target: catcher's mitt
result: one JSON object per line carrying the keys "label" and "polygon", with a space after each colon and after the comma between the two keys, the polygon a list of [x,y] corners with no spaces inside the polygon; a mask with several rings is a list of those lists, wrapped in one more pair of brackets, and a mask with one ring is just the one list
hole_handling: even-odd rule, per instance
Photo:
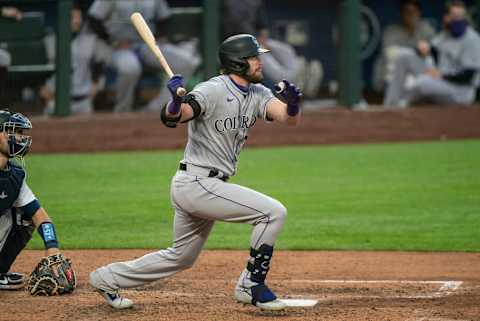
{"label": "catcher's mitt", "polygon": [[27,290],[31,295],[37,296],[51,296],[72,293],[76,287],[76,274],[72,267],[70,259],[65,258],[61,253],[43,258],[38,264],[30,276],[28,281]]}

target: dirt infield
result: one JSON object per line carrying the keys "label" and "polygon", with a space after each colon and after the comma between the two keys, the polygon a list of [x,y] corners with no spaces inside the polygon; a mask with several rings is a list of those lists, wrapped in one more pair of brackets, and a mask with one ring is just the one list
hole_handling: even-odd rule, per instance
{"label": "dirt infield", "polygon": [[[354,111],[342,108],[337,108],[305,113],[300,126],[294,128],[279,124],[266,124],[261,121],[257,122],[248,139],[247,147],[301,144],[373,143],[380,142],[393,142],[419,140],[441,140],[480,137],[480,107],[464,108],[431,108],[425,107],[402,110],[386,110],[382,108],[372,108],[365,111]],[[32,151],[41,153],[60,152],[86,152],[173,149],[183,148],[186,142],[186,126],[176,130],[166,128],[160,121],[157,113],[129,113],[127,114],[99,114],[87,117],[77,116],[67,118],[49,119],[36,117],[32,118],[34,128]]]}
{"label": "dirt infield", "polygon": [[[275,320],[293,321],[336,320],[448,321],[453,320],[480,320],[480,253],[359,252],[277,251],[273,260],[269,283],[279,296],[285,298],[304,298],[320,300],[313,308],[290,308],[282,312],[264,312],[252,306],[235,303],[232,296],[235,281],[246,261],[248,251],[204,251],[193,268],[168,279],[158,281],[142,288],[123,291],[135,303],[134,308],[126,311],[116,311],[106,305],[101,297],[93,292],[87,281],[88,273],[96,267],[114,261],[128,260],[146,254],[149,250],[79,250],[65,252],[73,261],[79,277],[78,289],[72,295],[52,298],[32,297],[22,291],[0,292],[0,321],[105,320],[174,320],[178,321]],[[32,269],[43,253],[39,251],[26,251],[19,256],[12,270],[26,273]]]}
{"label": "dirt infield", "polygon": [[[319,300],[316,306],[308,308],[289,308],[283,312],[264,312],[254,307],[235,303],[232,296],[235,280],[246,263],[247,251],[204,251],[194,268],[168,279],[159,281],[141,288],[124,291],[135,303],[134,309],[126,311],[116,311],[106,305],[87,283],[88,273],[96,267],[115,261],[128,260],[145,254],[149,250],[78,250],[64,252],[71,258],[78,273],[79,285],[75,293],[69,296],[49,298],[31,297],[23,291],[0,291],[0,321],[105,320],[175,320],[179,321],[276,320],[293,321],[334,320],[449,321],[480,320],[480,253],[359,252],[279,251],[275,253],[268,284],[283,298]],[[370,109],[366,111],[353,111],[339,108],[306,113],[300,127],[296,128],[258,123],[248,141],[248,146],[387,142],[480,138],[480,108],[420,108],[397,111]],[[98,114],[93,116],[56,119],[33,118],[33,153],[176,149],[184,147],[186,128],[175,131],[165,128],[160,122],[157,114]],[[32,270],[44,251],[23,251],[11,270],[26,273]]]}

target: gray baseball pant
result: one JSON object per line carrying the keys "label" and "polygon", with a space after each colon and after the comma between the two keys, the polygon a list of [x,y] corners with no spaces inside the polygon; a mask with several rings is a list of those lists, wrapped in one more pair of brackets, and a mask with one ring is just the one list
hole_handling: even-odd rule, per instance
{"label": "gray baseball pant", "polygon": [[[399,56],[395,63],[395,67],[392,80],[388,85],[384,100],[384,105],[388,107],[394,107],[407,106],[411,103],[421,100],[428,100],[438,104],[454,104],[469,105],[475,100],[475,90],[474,86],[468,85],[460,85],[441,79],[434,78],[424,73],[427,68],[426,60],[415,53],[406,53]],[[412,84],[407,85],[407,78],[410,74],[415,77]]]}
{"label": "gray baseball pant", "polygon": [[132,111],[135,97],[135,89],[142,72],[142,68],[139,59],[132,49],[119,49],[114,51],[112,59],[114,68],[117,72],[117,77],[115,83],[115,105],[113,109],[114,112],[125,112]]}
{"label": "gray baseball pant", "polygon": [[100,268],[94,271],[102,282],[99,286],[107,290],[135,287],[169,276],[193,266],[216,220],[239,223],[247,223],[253,225],[253,230],[250,243],[251,247],[257,249],[263,244],[273,245],[285,221],[287,210],[280,202],[268,196],[239,185],[227,183],[217,178],[210,178],[191,172],[179,171],[172,180],[171,193],[172,204],[175,210],[173,237],[174,241],[171,247],[152,253],[131,261],[114,263]]}

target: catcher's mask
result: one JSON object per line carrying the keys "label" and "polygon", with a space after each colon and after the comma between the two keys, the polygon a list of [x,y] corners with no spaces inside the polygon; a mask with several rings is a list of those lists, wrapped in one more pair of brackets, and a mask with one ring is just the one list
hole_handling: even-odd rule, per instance
{"label": "catcher's mask", "polygon": [[0,131],[6,134],[7,138],[8,148],[8,152],[7,156],[11,158],[14,157],[22,157],[27,154],[32,141],[31,136],[25,135],[24,131],[32,128],[32,125],[29,119],[25,116],[19,113],[15,113],[5,110],[0,110]]}
{"label": "catcher's mask", "polygon": [[247,34],[239,34],[230,37],[223,41],[218,50],[218,57],[220,61],[220,67],[224,73],[233,73],[242,76],[248,72],[249,66],[247,59],[271,51],[266,49],[261,48],[257,40],[254,36]]}

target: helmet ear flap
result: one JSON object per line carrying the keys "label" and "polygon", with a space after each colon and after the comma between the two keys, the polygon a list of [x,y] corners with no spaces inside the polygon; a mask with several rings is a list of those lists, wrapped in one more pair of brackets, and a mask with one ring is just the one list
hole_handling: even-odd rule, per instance
{"label": "helmet ear flap", "polygon": [[242,75],[246,74],[249,68],[248,62],[243,58],[238,58],[236,59],[232,59],[231,62],[230,71],[231,71],[236,74]]}

